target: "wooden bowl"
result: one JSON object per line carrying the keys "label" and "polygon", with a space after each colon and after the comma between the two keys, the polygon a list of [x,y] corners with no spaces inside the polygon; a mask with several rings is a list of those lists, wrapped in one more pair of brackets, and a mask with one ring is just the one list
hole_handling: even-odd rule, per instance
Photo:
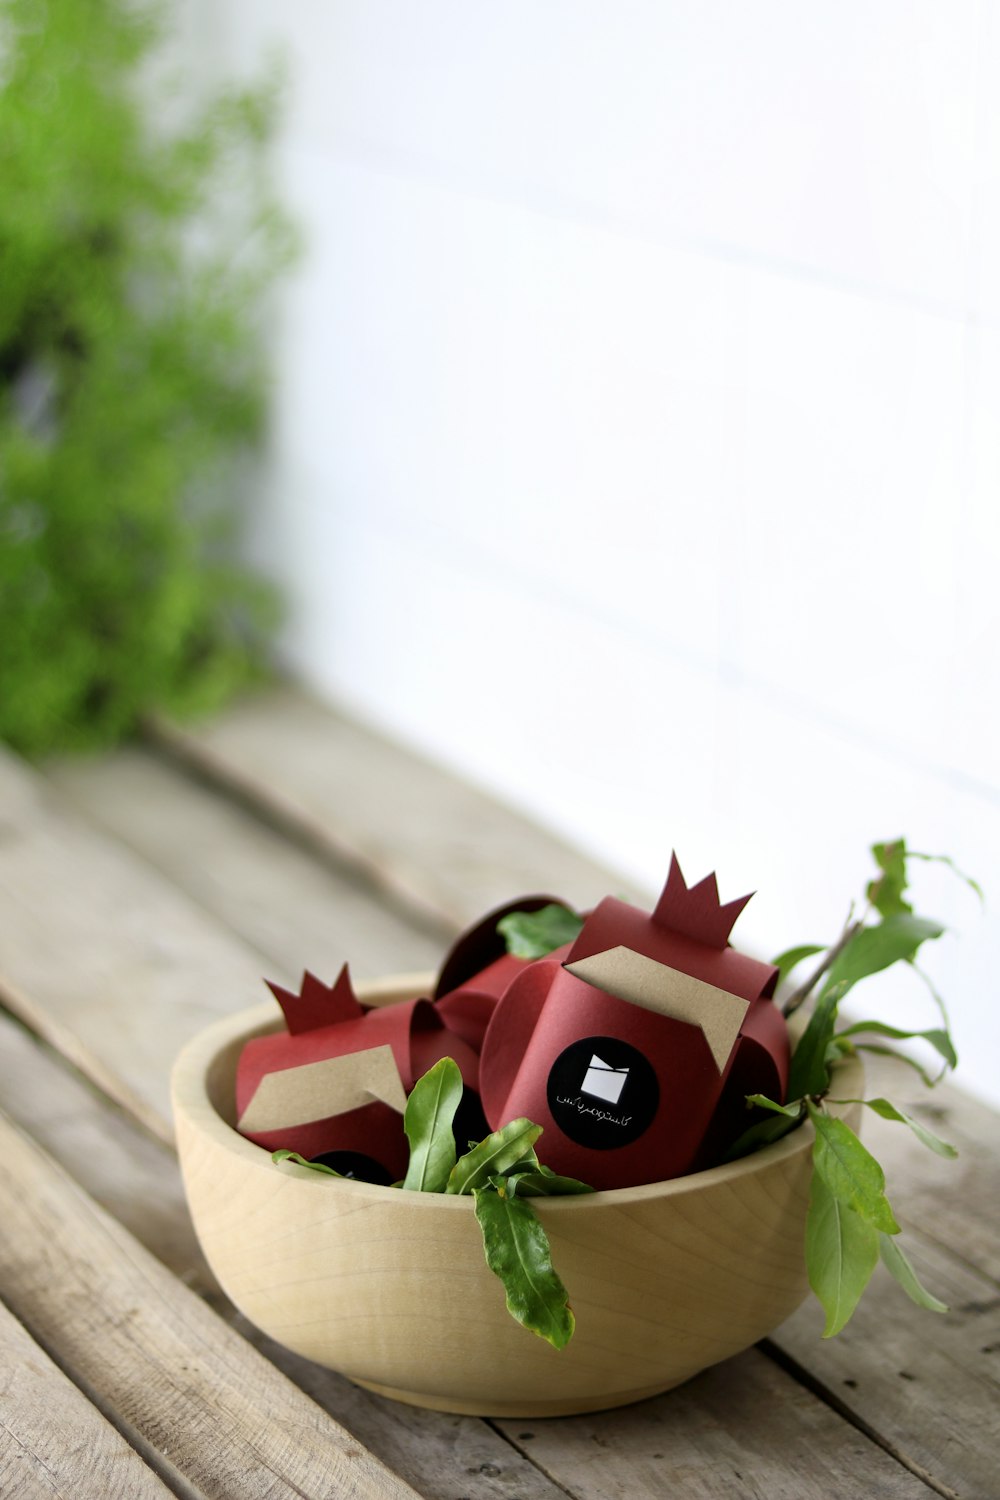
{"label": "wooden bowl", "polygon": [[[515,1323],[505,1309],[502,1285],[486,1267],[471,1198],[408,1192],[271,1164],[270,1155],[234,1130],[234,1068],[244,1041],[281,1025],[269,1002],[211,1026],[185,1048],[174,1067],[173,1097],[179,1153],[193,1222],[207,1259],[226,1293],[252,1323],[289,1349],[342,1372],[361,1385],[404,1402],[457,1413],[498,1416],[566,1415],[614,1407],[660,1393],[753,1344],[792,1314],[807,1293],[803,1246],[813,1132],[808,1124],[752,1157],[674,1180],[574,1198],[533,1200],[551,1242],[554,1263],[569,1291],[578,1326],[568,1347],[559,1352]],[[430,990],[429,976],[403,976],[357,987],[365,1003],[391,1003]],[[837,1091],[856,1098],[861,1092],[861,1064],[852,1060],[844,1065]],[[853,1126],[861,1109],[853,1105],[841,1111]]]}

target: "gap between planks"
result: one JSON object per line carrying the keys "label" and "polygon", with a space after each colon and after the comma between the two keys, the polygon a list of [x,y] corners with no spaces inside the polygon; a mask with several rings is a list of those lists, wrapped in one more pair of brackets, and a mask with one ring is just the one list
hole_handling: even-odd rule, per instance
{"label": "gap between planks", "polygon": [[964,1500],[960,1493],[942,1482],[890,1442],[858,1412],[771,1339],[764,1339],[760,1346],[778,1365],[837,1412],[868,1439],[876,1444],[925,1484],[946,1500]]}
{"label": "gap between planks", "polygon": [[[0,1494],[27,1500],[64,1500],[71,1495],[76,1500],[164,1500],[183,1492],[166,1484],[49,1357],[4,1304],[0,1304]],[[200,1500],[190,1489],[184,1489],[190,1500]],[[86,1454],[86,1469],[81,1466],[81,1452]]]}

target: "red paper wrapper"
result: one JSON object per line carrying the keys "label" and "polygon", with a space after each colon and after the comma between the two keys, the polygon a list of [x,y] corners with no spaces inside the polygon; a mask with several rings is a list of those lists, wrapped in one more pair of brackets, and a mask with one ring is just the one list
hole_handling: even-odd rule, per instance
{"label": "red paper wrapper", "polygon": [[[354,1175],[393,1182],[404,1174],[409,1153],[401,1122],[407,1096],[417,1079],[443,1055],[455,1058],[470,1097],[464,1109],[471,1129],[478,1128],[478,1059],[471,1045],[447,1029],[435,1006],[426,998],[364,1011],[354,995],[346,964],[333,988],[306,974],[299,995],[270,985],[285,1014],[289,1030],[251,1039],[242,1049],[236,1075],[237,1129],[268,1150],[287,1148],[309,1159],[323,1158],[337,1170],[348,1171],[347,1155],[368,1160],[356,1164]],[[341,1163],[331,1153],[345,1157]]]}
{"label": "red paper wrapper", "polygon": [[770,1001],[778,971],[726,946],[732,924],[749,897],[720,906],[714,875],[689,890],[674,857],[664,891],[652,915],[610,897],[591,913],[562,964],[554,957],[530,965],[516,977],[496,1007],[481,1053],[480,1087],[487,1118],[494,1129],[522,1114],[544,1127],[542,1159],[556,1171],[581,1178],[598,1188],[621,1187],[673,1177],[692,1169],[713,1133],[713,1115],[725,1104],[720,1130],[730,1129],[745,1092],[762,1091],[782,1100],[788,1067],[787,1031]]}
{"label": "red paper wrapper", "polygon": [[448,1027],[479,1052],[495,1006],[512,981],[531,961],[510,955],[497,926],[504,917],[515,912],[534,912],[556,902],[556,898],[543,895],[527,895],[493,910],[459,937],[445,958],[434,993],[438,1010]]}

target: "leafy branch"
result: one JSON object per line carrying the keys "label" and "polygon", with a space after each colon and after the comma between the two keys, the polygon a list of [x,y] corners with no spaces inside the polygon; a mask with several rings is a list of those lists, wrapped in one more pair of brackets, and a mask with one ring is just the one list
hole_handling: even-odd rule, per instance
{"label": "leafy branch", "polygon": [[[867,885],[865,911],[856,920],[852,909],[840,937],[828,949],[812,944],[790,949],[775,959],[782,981],[807,958],[823,955],[805,983],[791,993],[783,1008],[785,1016],[795,1013],[821,984],[811,1014],[793,1054],[785,1104],[754,1094],[746,1102],[764,1115],[731,1146],[727,1159],[736,1159],[779,1139],[809,1118],[814,1126],[813,1169],[805,1244],[809,1281],[826,1314],[824,1337],[832,1337],[847,1324],[880,1258],[913,1302],[934,1312],[948,1309],[922,1285],[898,1241],[900,1230],[885,1192],[884,1171],[851,1128],[830,1112],[830,1105],[862,1104],[883,1118],[906,1125],[927,1148],[944,1157],[956,1157],[957,1151],[887,1099],[831,1100],[837,1061],[855,1051],[885,1054],[891,1049],[857,1038],[922,1039],[936,1050],[944,1066],[936,1079],[905,1054],[894,1054],[913,1067],[930,1087],[958,1063],[944,1003],[915,962],[923,944],[943,935],[942,924],[916,914],[909,900],[909,860],[935,861],[949,868],[983,900],[979,885],[959,870],[950,858],[910,851],[902,839],[872,846],[878,873]],[[859,982],[900,962],[908,963],[926,983],[940,1013],[941,1025],[920,1031],[903,1029],[862,1019],[836,1031],[840,1002]]]}

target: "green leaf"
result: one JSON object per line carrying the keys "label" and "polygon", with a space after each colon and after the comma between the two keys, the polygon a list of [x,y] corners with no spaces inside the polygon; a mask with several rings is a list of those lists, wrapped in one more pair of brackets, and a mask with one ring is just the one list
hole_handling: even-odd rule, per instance
{"label": "green leaf", "polygon": [[911,960],[924,942],[940,937],[945,929],[939,922],[903,911],[886,918],[876,926],[860,928],[848,942],[831,967],[822,993],[844,986],[840,996],[863,979],[883,970],[899,960]]}
{"label": "green leaf", "polygon": [[298,1153],[287,1149],[281,1149],[272,1153],[271,1157],[272,1163],[290,1162],[296,1165],[307,1168],[313,1171],[343,1179],[344,1175],[324,1164],[307,1160]]}
{"label": "green leaf", "polygon": [[582,919],[563,905],[552,903],[535,912],[511,912],[499,921],[496,929],[505,939],[508,953],[519,958],[536,959],[544,957],[556,949],[575,940],[583,925]]}
{"label": "green leaf", "polygon": [[546,1168],[541,1168],[537,1171],[512,1172],[503,1179],[509,1196],[554,1196],[586,1194],[595,1191],[592,1187],[576,1179],[559,1175]]}
{"label": "green leaf", "polygon": [[851,1024],[838,1034],[842,1037],[852,1037],[862,1034],[874,1034],[896,1040],[925,1040],[937,1051],[949,1067],[953,1068],[957,1067],[958,1059],[949,1033],[943,1029],[937,1028],[921,1031],[910,1031],[897,1028],[875,1021],[860,1021]]}
{"label": "green leaf", "polygon": [[872,1275],[879,1253],[879,1232],[834,1195],[819,1172],[813,1172],[805,1240],[806,1261],[810,1287],[822,1305],[826,1316],[823,1338],[833,1337],[847,1324]]}
{"label": "green leaf", "polygon": [[456,1162],[456,1149],[452,1127],[455,1114],[463,1096],[463,1080],[457,1064],[450,1057],[443,1057],[417,1081],[407,1101],[404,1117],[404,1129],[410,1145],[410,1158],[403,1189],[430,1192],[444,1192],[451,1172]]}
{"label": "green leaf", "polygon": [[866,893],[869,901],[883,918],[904,913],[912,913],[913,907],[902,898],[908,884],[906,865],[907,853],[905,840],[900,839],[891,842],[877,843],[871,847],[871,852],[882,874],[868,885]]}
{"label": "green leaf", "polygon": [[737,1138],[721,1159],[721,1163],[739,1159],[782,1138],[796,1128],[804,1116],[804,1106],[800,1105],[800,1114],[792,1119],[785,1113],[773,1115],[751,1126]]}
{"label": "green leaf", "polygon": [[837,1009],[842,991],[825,989],[816,1004],[807,1026],[795,1048],[791,1063],[787,1092],[790,1101],[825,1092],[829,1084],[829,1068],[827,1055],[837,1017]]}
{"label": "green leaf", "polygon": [[538,1163],[532,1147],[543,1131],[541,1127],[524,1118],[519,1118],[509,1123],[486,1138],[458,1160],[449,1177],[445,1191],[451,1194],[470,1193],[487,1183],[492,1175],[505,1173],[527,1159],[533,1167]]}
{"label": "green leaf", "polygon": [[782,983],[799,963],[809,957],[817,955],[825,951],[822,946],[814,945],[802,945],[786,950],[771,960],[772,964],[779,969],[778,984]]}
{"label": "green leaf", "polygon": [[881,1257],[887,1268],[908,1295],[918,1306],[934,1312],[945,1313],[949,1311],[948,1306],[928,1292],[921,1284],[911,1263],[894,1237],[881,1234],[879,1246]]}
{"label": "green leaf", "polygon": [[208,711],[267,671],[266,640],[276,622],[276,596],[245,562],[238,535],[248,520],[239,495],[243,467],[263,432],[268,375],[267,288],[288,257],[290,231],[271,193],[265,140],[276,100],[266,80],[183,95],[167,84],[176,51],[168,5],[60,2],[42,12],[28,0],[1,0],[0,15],[0,723],[0,740],[29,756],[110,743],[133,734],[152,712]]}
{"label": "green leaf", "polygon": [[504,1285],[507,1309],[517,1321],[558,1349],[564,1348],[574,1333],[575,1320],[568,1303],[566,1290],[552,1264],[548,1238],[530,1203],[519,1196],[501,1196],[491,1187],[481,1186],[474,1189],[475,1213],[481,1229],[487,1264]]}
{"label": "green leaf", "polygon": [[875,1044],[858,1043],[855,1050],[887,1057],[907,1065],[918,1074],[927,1087],[934,1087],[937,1081],[914,1059],[908,1055],[896,1049]]}
{"label": "green leaf", "polygon": [[930,977],[915,961],[911,961],[911,967],[925,985],[934,1001],[940,1014],[944,1029],[950,1033],[950,1019],[945,1002]]}
{"label": "green leaf", "polygon": [[981,905],[985,906],[985,898],[983,890],[976,880],[962,871],[951,857],[946,855],[938,855],[915,851],[908,851],[908,858],[916,859],[926,862],[938,863],[947,867],[977,895]]}
{"label": "green leaf", "polygon": [[873,1099],[833,1100],[828,1102],[841,1104],[854,1103],[863,1104],[884,1119],[902,1123],[908,1126],[922,1143],[938,1155],[951,1159],[957,1158],[958,1150],[944,1141],[911,1116],[900,1110],[885,1098],[878,1097]]}
{"label": "green leaf", "polygon": [[813,1150],[813,1163],[816,1171],[836,1198],[875,1228],[891,1234],[900,1232],[884,1192],[885,1180],[881,1166],[862,1144],[855,1133],[841,1120],[833,1118],[810,1105],[809,1110],[816,1134]]}
{"label": "green leaf", "polygon": [[801,1117],[801,1105],[799,1101],[785,1105],[780,1104],[761,1094],[751,1094],[746,1096],[747,1106],[756,1106],[778,1114],[789,1116],[797,1120]]}

